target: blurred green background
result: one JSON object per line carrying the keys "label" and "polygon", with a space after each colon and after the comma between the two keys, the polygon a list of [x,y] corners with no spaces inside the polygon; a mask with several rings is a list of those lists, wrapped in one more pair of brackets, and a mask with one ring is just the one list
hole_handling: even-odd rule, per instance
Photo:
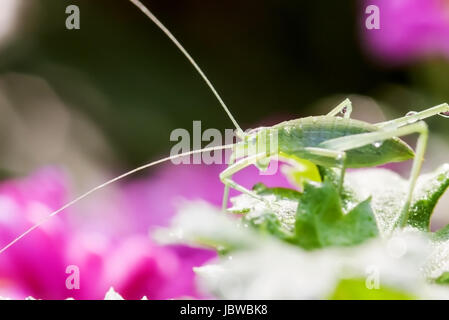
{"label": "blurred green background", "polygon": [[[399,116],[416,107],[422,108],[449,100],[446,62],[433,60],[396,68],[387,68],[367,58],[360,44],[358,18],[361,12],[356,1],[245,1],[155,0],[145,2],[185,46],[210,78],[243,128],[290,118],[322,113],[344,96],[356,94],[375,98],[387,108],[389,116]],[[83,0],[34,0],[20,15],[20,30],[0,53],[0,74],[17,73],[35,75],[46,80],[66,106],[83,114],[100,129],[118,162],[126,167],[142,163],[157,155],[168,154],[171,144],[168,137],[174,128],[191,129],[192,120],[203,120],[203,128],[233,128],[231,123],[202,80],[169,40],[140,12],[129,1]],[[67,30],[65,8],[70,4],[78,5],[81,12],[81,30]],[[447,124],[431,119],[432,131],[447,133]],[[325,107],[319,107],[319,102],[329,97]]]}

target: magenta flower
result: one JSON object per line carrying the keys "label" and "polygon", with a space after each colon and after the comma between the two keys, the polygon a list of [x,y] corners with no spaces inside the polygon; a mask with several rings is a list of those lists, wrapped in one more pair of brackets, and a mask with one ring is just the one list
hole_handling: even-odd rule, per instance
{"label": "magenta flower", "polygon": [[[224,166],[173,165],[169,164],[162,168],[152,177],[125,183],[117,187],[119,196],[113,200],[113,205],[117,207],[124,219],[128,220],[126,233],[122,232],[119,225],[111,225],[112,230],[118,230],[115,237],[113,232],[103,233],[93,232],[95,225],[86,229],[72,223],[68,216],[77,214],[75,207],[55,217],[0,255],[0,295],[15,298],[30,296],[41,299],[64,299],[70,297],[77,299],[102,299],[111,286],[126,299],[140,299],[144,295],[151,299],[162,299],[187,297],[204,298],[195,286],[193,267],[201,265],[216,256],[214,251],[183,246],[158,246],[148,236],[148,229],[168,224],[175,211],[179,199],[201,199],[220,206],[223,187],[217,176]],[[43,169],[26,178],[0,182],[0,246],[4,245],[43,217],[67,202],[66,180],[63,174],[55,169]],[[287,180],[280,174],[273,176],[259,176],[257,168],[249,168],[235,175],[235,179],[250,188],[254,183],[264,182],[271,186],[288,186]],[[79,270],[79,289],[71,289],[66,286],[67,266],[76,266]],[[91,208],[98,210],[106,206],[93,197],[91,201],[97,204]],[[89,216],[96,212],[87,212]]]}
{"label": "magenta flower", "polygon": [[[0,255],[0,294],[8,296],[21,297],[28,295],[38,296],[44,298],[63,298],[65,288],[65,269],[66,265],[64,248],[68,240],[68,227],[63,217],[57,217],[18,243],[4,254]],[[64,184],[64,179],[60,172],[52,169],[44,169],[25,179],[7,181],[0,184],[0,242],[2,246],[46,215],[63,204],[66,192]]]}
{"label": "magenta flower", "polygon": [[[226,165],[177,165],[167,164],[149,178],[140,179],[122,186],[123,202],[123,207],[126,212],[133,215],[134,229],[143,232],[148,232],[148,226],[167,226],[173,215],[180,200],[203,200],[221,207],[224,186],[219,177],[220,172],[225,169]],[[274,175],[260,175],[258,169],[253,165],[233,175],[233,179],[247,188],[251,189],[254,184],[261,182],[271,187],[292,187],[284,176],[279,172]],[[229,195],[233,196],[239,193],[232,189]]]}
{"label": "magenta flower", "polygon": [[181,298],[185,297],[194,298],[200,298],[203,296],[195,288],[193,267],[201,265],[215,256],[214,252],[210,250],[191,248],[184,246],[166,246],[162,247],[151,243],[150,239],[146,236],[136,236],[128,238],[119,245],[109,256],[105,275],[107,283],[113,284],[115,290],[119,293],[126,299],[141,299],[144,295],[151,299],[160,299]]}
{"label": "magenta flower", "polygon": [[[96,234],[79,232],[73,228],[66,218],[67,212],[52,219],[0,255],[0,295],[15,298],[30,296],[41,299],[64,299],[70,297],[78,299],[102,299],[111,285],[127,299],[139,299],[143,296],[161,299],[189,296],[200,297],[194,285],[194,276],[192,268],[200,265],[215,255],[212,251],[182,247],[163,247],[155,245],[148,236],[129,237],[116,239]],[[66,196],[65,180],[61,172],[54,169],[43,169],[27,178],[7,181],[0,184],[0,245],[3,246],[34,223],[64,204]],[[79,289],[70,289],[66,287],[67,274],[66,268],[73,265],[79,268]]]}
{"label": "magenta flower", "polygon": [[367,52],[375,58],[390,64],[400,64],[422,58],[434,56],[440,56],[449,58],[449,2],[446,0],[364,0],[362,5],[363,13],[369,5],[375,5],[379,8],[380,18],[380,29],[374,29],[368,30],[365,26],[365,19],[369,16],[365,14],[362,15],[363,20],[361,25],[364,44]]}

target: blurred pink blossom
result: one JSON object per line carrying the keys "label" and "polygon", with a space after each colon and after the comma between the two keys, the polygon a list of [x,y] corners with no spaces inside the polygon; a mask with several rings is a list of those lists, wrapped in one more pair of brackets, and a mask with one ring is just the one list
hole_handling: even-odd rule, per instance
{"label": "blurred pink blossom", "polygon": [[[129,233],[117,232],[117,237],[107,233],[92,232],[92,226],[87,230],[73,224],[66,216],[78,214],[75,207],[55,217],[0,255],[0,295],[16,298],[31,296],[41,299],[62,299],[70,297],[77,299],[102,299],[111,286],[126,299],[139,299],[145,295],[150,299],[162,299],[187,297],[205,298],[195,287],[193,267],[201,265],[216,256],[214,251],[184,246],[158,246],[148,237],[148,229],[168,224],[176,209],[177,202],[181,199],[201,199],[217,205],[221,204],[223,186],[217,176],[224,166],[182,165],[176,166],[169,164],[157,170],[151,177],[129,181],[118,186],[119,196],[113,201],[123,217],[129,220]],[[25,178],[9,180],[0,183],[0,245],[2,246],[40,219],[61,206],[68,200],[66,179],[59,169],[45,168]],[[235,175],[235,180],[250,188],[255,183],[264,182],[270,186],[288,186],[286,179],[280,174],[273,176],[260,176],[256,168],[249,168]],[[66,267],[76,265],[80,271],[80,289],[66,289]],[[111,224],[112,230],[121,228],[113,222],[103,221]],[[101,201],[93,207],[101,210]]]}
{"label": "blurred pink blossom", "polygon": [[[192,268],[200,265],[215,255],[212,251],[185,247],[158,246],[151,242],[149,236],[139,236],[122,239],[105,238],[96,234],[83,234],[74,229],[65,217],[68,212],[53,218],[0,255],[0,295],[15,298],[30,296],[41,299],[61,299],[72,297],[79,299],[102,299],[111,285],[127,299],[139,299],[144,295],[154,299],[164,299],[188,296],[200,297],[194,286],[194,276]],[[61,172],[55,169],[43,169],[24,179],[9,180],[0,184],[0,246],[4,245],[39,220],[64,204],[66,200],[66,181]],[[71,265],[77,266],[80,271],[80,289],[67,289],[66,284],[67,275],[66,268]]]}
{"label": "blurred pink blossom", "polygon": [[[123,185],[121,192],[123,196],[123,210],[132,215],[131,219],[135,224],[132,230],[139,230],[144,233],[148,232],[148,226],[168,226],[170,220],[175,213],[180,200],[203,200],[221,207],[224,186],[219,177],[220,172],[226,169],[226,165],[177,165],[167,164],[153,173],[150,178],[139,179]],[[254,166],[250,166],[232,176],[234,180],[250,190],[254,184],[261,182],[271,187],[292,187],[284,176],[279,172],[274,175],[260,175],[258,169]],[[239,194],[236,190],[230,190],[230,197]]]}
{"label": "blurred pink blossom", "polygon": [[[65,253],[64,249],[68,240],[69,229],[62,217],[57,217],[18,243],[4,254],[0,255],[0,294],[7,296],[17,296],[32,295],[44,298],[63,297],[65,278]],[[2,246],[50,212],[62,205],[66,193],[63,176],[58,171],[51,169],[44,169],[26,179],[5,181],[0,186],[0,242]]]}
{"label": "blurred pink blossom", "polygon": [[[385,63],[394,64],[399,64],[430,56],[441,56],[449,58],[449,1],[445,0],[363,0],[362,5],[363,11],[361,29],[366,50],[369,54]],[[375,5],[379,8],[380,18],[380,29],[372,29],[368,30],[365,26],[365,19],[369,16],[365,13],[365,9],[370,5]]]}

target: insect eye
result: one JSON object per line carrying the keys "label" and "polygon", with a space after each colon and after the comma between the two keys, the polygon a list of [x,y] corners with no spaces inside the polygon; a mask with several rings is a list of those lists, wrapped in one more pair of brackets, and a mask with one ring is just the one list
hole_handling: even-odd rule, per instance
{"label": "insect eye", "polygon": [[449,111],[445,111],[447,112],[443,112],[438,115],[445,117],[449,117]]}

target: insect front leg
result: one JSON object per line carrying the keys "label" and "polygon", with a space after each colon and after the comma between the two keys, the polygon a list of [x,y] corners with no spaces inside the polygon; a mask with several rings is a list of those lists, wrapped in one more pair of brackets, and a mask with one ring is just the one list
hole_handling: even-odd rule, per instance
{"label": "insect front leg", "polygon": [[449,117],[449,105],[446,103],[439,105],[420,112],[410,112],[407,116],[403,117],[389,121],[379,123],[374,125],[381,129],[388,128],[395,128],[399,127],[416,122],[435,115],[440,115],[445,117]]}
{"label": "insect front leg", "polygon": [[352,112],[352,104],[350,100],[348,99],[346,99],[338,105],[326,115],[330,116],[334,116],[340,113],[343,113],[345,119],[346,118],[350,118],[350,116]]}
{"label": "insect front leg", "polygon": [[323,157],[330,158],[334,159],[336,164],[338,165],[341,170],[340,177],[338,185],[338,187],[339,193],[342,189],[343,184],[346,168],[346,153],[343,151],[338,151],[330,149],[322,148],[310,147],[305,148],[305,150],[310,153],[317,156]]}
{"label": "insect front leg", "polygon": [[256,199],[264,202],[270,205],[264,198],[258,195],[254,192],[245,188],[232,180],[232,175],[250,165],[255,164],[259,160],[269,157],[266,152],[265,152],[244,158],[232,164],[226,169],[220,173],[220,180],[225,184],[225,193],[223,201],[223,209],[226,210],[227,208],[227,204],[228,192],[226,189],[232,188],[238,191],[248,195]]}
{"label": "insect front leg", "polygon": [[320,146],[336,150],[345,151],[361,147],[366,145],[393,138],[407,135],[415,133],[419,134],[412,168],[409,180],[409,186],[405,200],[405,204],[396,224],[396,227],[400,226],[401,227],[405,226],[408,219],[409,211],[415,185],[420,172],[427,144],[428,136],[428,128],[425,122],[421,121],[397,128],[386,128],[375,132],[358,134],[334,139],[323,142]]}

